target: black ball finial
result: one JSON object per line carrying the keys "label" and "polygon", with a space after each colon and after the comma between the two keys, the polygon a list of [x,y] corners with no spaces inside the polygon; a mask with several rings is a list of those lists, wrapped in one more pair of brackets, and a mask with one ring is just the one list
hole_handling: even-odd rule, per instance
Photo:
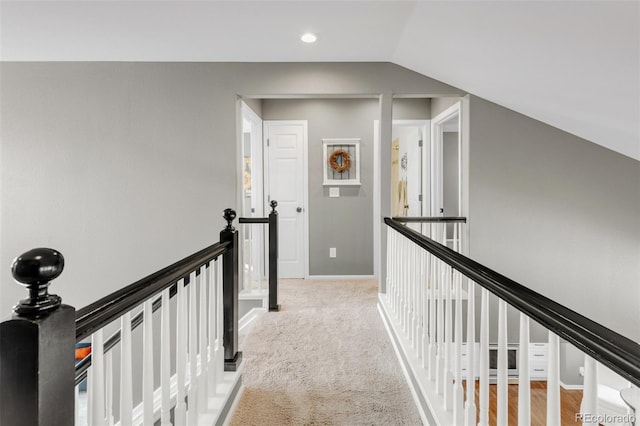
{"label": "black ball finial", "polygon": [[60,276],[64,268],[64,258],[61,253],[53,249],[47,248],[36,248],[24,253],[13,261],[12,268],[12,274],[14,279],[29,289],[29,298],[21,300],[14,308],[14,312],[19,316],[38,317],[46,315],[61,305],[61,298],[56,295],[49,295],[48,290],[51,281]]}
{"label": "black ball finial", "polygon": [[272,200],[270,204],[270,205],[272,209],[272,213],[276,213],[276,208],[278,204],[276,200]]}
{"label": "black ball finial", "polygon": [[225,229],[233,231],[235,229],[232,224],[233,221],[236,217],[236,211],[230,208],[228,208],[224,210],[223,218],[227,221],[227,228]]}

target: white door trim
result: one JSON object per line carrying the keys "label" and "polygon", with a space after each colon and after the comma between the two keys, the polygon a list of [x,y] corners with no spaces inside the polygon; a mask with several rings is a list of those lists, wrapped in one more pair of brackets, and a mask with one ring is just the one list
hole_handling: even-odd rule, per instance
{"label": "white door trim", "polygon": [[461,139],[462,131],[462,123],[461,103],[460,100],[432,119],[431,134],[431,140],[432,144],[431,153],[431,216],[442,216],[438,209],[442,204],[442,149],[442,133],[443,123],[456,115],[458,116],[458,130],[459,134],[458,141],[458,180],[459,184],[458,199],[458,216],[462,213],[463,200],[462,199],[462,167],[463,163],[462,158],[463,155]]}
{"label": "white door trim", "polygon": [[[303,213],[303,248],[304,278],[309,279],[309,217],[308,213],[309,209],[308,200],[308,120],[263,120],[263,152],[267,153],[267,137],[268,133],[266,130],[270,124],[287,125],[303,125]],[[263,155],[264,163],[263,173],[264,193],[267,197],[264,198],[264,202],[266,211],[270,211],[268,198],[269,186],[269,155]]]}

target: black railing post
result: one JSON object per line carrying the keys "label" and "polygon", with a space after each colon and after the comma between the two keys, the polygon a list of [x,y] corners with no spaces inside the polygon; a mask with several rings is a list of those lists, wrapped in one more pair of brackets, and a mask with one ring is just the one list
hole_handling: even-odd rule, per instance
{"label": "black railing post", "polygon": [[236,212],[232,209],[225,209],[223,217],[227,222],[227,226],[220,234],[220,242],[230,242],[229,248],[223,255],[222,265],[223,271],[223,307],[224,311],[223,318],[223,341],[225,361],[225,371],[236,371],[242,360],[242,353],[238,351],[238,312],[239,278],[238,233],[233,226],[232,223],[236,216]]}
{"label": "black railing post", "polygon": [[280,307],[278,303],[278,212],[276,211],[277,201],[274,200],[270,203],[272,210],[269,215],[269,286],[269,312],[279,311]]}
{"label": "black railing post", "polygon": [[38,248],[26,252],[14,261],[12,267],[13,277],[29,289],[29,298],[23,300],[15,307],[13,316],[0,324],[0,425],[25,426],[69,426],[75,424],[75,398],[74,389],[75,369],[74,354],[75,342],[75,308],[61,304],[60,297],[48,294],[48,284],[62,273],[64,266],[64,257],[54,249]]}

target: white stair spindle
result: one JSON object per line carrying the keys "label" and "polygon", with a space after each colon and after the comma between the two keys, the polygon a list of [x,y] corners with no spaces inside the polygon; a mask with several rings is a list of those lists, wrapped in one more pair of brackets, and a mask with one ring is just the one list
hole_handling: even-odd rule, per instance
{"label": "white stair spindle", "polygon": [[196,425],[198,412],[197,403],[197,339],[198,335],[197,330],[197,284],[201,276],[197,270],[196,272],[191,274],[192,279],[188,287],[189,291],[189,310],[188,308],[189,329],[188,345],[189,351],[189,387],[187,395],[187,425]]}
{"label": "white stair spindle", "polygon": [[453,372],[455,380],[453,386],[453,397],[454,423],[460,425],[464,425],[464,391],[462,386],[461,363],[462,339],[462,299],[461,295],[462,291],[462,276],[454,270],[455,296],[455,320],[454,324],[455,328],[454,339],[454,355]]}
{"label": "white stair spindle", "polygon": [[507,344],[508,340],[507,331],[507,303],[503,300],[499,300],[498,327],[498,341],[497,364],[497,426],[506,426],[508,423],[508,358]]}
{"label": "white stair spindle", "polygon": [[89,382],[90,391],[88,394],[91,399],[91,415],[89,418],[89,424],[93,426],[106,426],[105,397],[105,384],[104,347],[103,332],[101,328],[92,335],[91,344],[91,355],[92,359],[91,372],[91,380]]}
{"label": "white stair spindle", "polygon": [[445,266],[446,277],[443,282],[445,286],[445,301],[444,305],[445,313],[445,333],[444,356],[443,387],[444,385],[444,406],[447,411],[452,410],[453,406],[453,394],[452,396],[453,386],[452,361],[453,357],[452,350],[452,339],[453,305],[452,300],[453,270],[450,266]]}
{"label": "white stair spindle", "polygon": [[518,426],[529,426],[531,423],[531,410],[530,387],[529,360],[529,317],[520,312],[520,327],[519,350],[519,363],[518,367],[519,371],[518,390]]}
{"label": "white stair spindle", "polygon": [[476,380],[475,363],[476,356],[475,349],[475,328],[476,324],[475,319],[475,283],[468,279],[468,284],[467,329],[467,381],[465,413],[465,426],[476,426],[476,411],[475,396],[476,392],[475,387]]}
{"label": "white stair spindle", "polygon": [[170,389],[170,378],[171,374],[170,367],[171,348],[170,335],[170,308],[169,287],[162,292],[161,321],[161,349],[160,358],[161,369],[160,373],[161,377],[161,426],[170,426],[170,412],[171,408]]}
{"label": "white stair spindle", "polygon": [[559,367],[559,337],[550,331],[549,331],[548,360],[547,398],[547,416],[546,421],[548,425],[555,424],[560,424],[560,390]]}
{"label": "white stair spindle", "polygon": [[417,309],[418,313],[417,318],[417,327],[416,331],[417,335],[416,349],[416,355],[419,360],[423,358],[424,342],[424,335],[425,305],[424,303],[425,299],[426,281],[424,278],[424,263],[423,250],[417,247],[416,252],[417,274],[416,273],[417,296]]}
{"label": "white stair spindle", "polygon": [[105,399],[106,422],[109,426],[113,426],[114,422],[113,409],[113,355],[111,351],[107,351],[105,355]]}
{"label": "white stair spindle", "polygon": [[89,425],[93,419],[94,411],[94,407],[92,386],[93,380],[93,367],[89,366],[87,370],[87,390],[86,394],[87,402],[87,421]]}
{"label": "white stair spindle", "polygon": [[223,336],[223,317],[224,313],[223,304],[223,276],[222,274],[223,270],[221,260],[217,262],[217,281],[218,285],[216,286],[217,292],[217,321],[216,325],[217,329],[216,350],[216,370],[221,378],[224,371],[224,359]]}
{"label": "white stair spindle", "polygon": [[200,296],[199,319],[199,340],[200,348],[199,352],[200,360],[200,373],[198,377],[198,404],[199,412],[203,413],[207,411],[208,406],[207,380],[207,369],[208,365],[207,360],[207,289],[209,285],[209,266],[204,266],[202,270],[199,286],[200,288],[199,298]]}
{"label": "white stair spindle", "polygon": [[121,363],[120,386],[120,426],[133,426],[133,407],[132,384],[132,350],[131,327],[131,314],[128,312],[121,317]]}
{"label": "white stair spindle", "polygon": [[418,268],[417,255],[417,247],[415,243],[411,243],[410,262],[411,276],[410,283],[412,290],[412,297],[411,304],[412,308],[411,323],[411,340],[412,346],[417,352],[418,344],[417,332],[418,322],[417,313],[418,305],[418,291],[419,287],[417,273]]}
{"label": "white stair spindle", "polygon": [[[437,276],[436,283],[438,292],[437,299],[437,317],[436,321],[437,335],[437,344],[436,385],[437,395],[444,395],[445,361],[444,354],[445,346],[444,323],[444,299],[445,295],[444,291],[445,283],[445,267],[443,262],[437,259]],[[438,236],[439,236],[438,240],[442,243],[444,239],[445,232],[443,227]]]}
{"label": "white stair spindle", "polygon": [[479,379],[479,419],[478,426],[489,426],[489,291],[483,288],[481,294],[481,315],[480,338],[480,347],[479,360],[480,364]]}
{"label": "white stair spindle", "polygon": [[597,363],[593,358],[585,354],[584,371],[584,381],[583,402],[581,408],[583,415],[588,414],[590,415],[587,422],[583,420],[583,424],[597,424],[596,418],[597,412],[597,399],[598,395],[597,388]]}
{"label": "white stair spindle", "polygon": [[422,317],[423,321],[422,326],[422,331],[423,335],[422,340],[422,366],[424,369],[428,369],[429,347],[429,292],[429,258],[426,250],[421,250],[422,278],[421,280],[423,289],[423,310]]}
{"label": "white stair spindle", "polygon": [[176,321],[176,368],[177,390],[177,398],[175,410],[175,425],[186,425],[186,392],[185,385],[186,381],[187,343],[187,333],[188,331],[186,318],[186,291],[184,287],[184,279],[177,282]]}
{"label": "white stair spindle", "polygon": [[143,417],[143,426],[153,426],[154,422],[153,416],[154,406],[154,378],[153,357],[154,353],[153,340],[153,328],[152,305],[152,300],[150,299],[144,302],[143,331],[143,408],[144,412]]}
{"label": "white stair spindle", "polygon": [[216,372],[214,360],[215,358],[216,321],[216,306],[216,289],[217,283],[216,279],[217,261],[214,261],[207,269],[209,277],[208,282],[209,308],[208,312],[209,316],[208,323],[208,374],[207,373],[208,381],[207,388],[208,392],[208,396],[214,396],[216,392]]}
{"label": "white stair spindle", "polygon": [[437,354],[436,329],[436,263],[435,256],[428,254],[429,270],[430,268],[429,277],[429,337],[428,360],[428,377],[431,381],[436,380]]}

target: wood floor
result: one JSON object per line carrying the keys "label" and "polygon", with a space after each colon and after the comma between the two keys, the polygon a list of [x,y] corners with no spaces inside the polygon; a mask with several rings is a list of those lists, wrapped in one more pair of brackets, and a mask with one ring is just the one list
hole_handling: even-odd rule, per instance
{"label": "wood floor", "polygon": [[[578,425],[582,423],[576,420],[576,415],[580,410],[580,406],[582,398],[582,390],[566,390],[561,387],[561,425],[557,426],[574,425]],[[531,425],[546,425],[546,381],[531,381]],[[508,423],[511,425],[517,425],[518,421],[518,414],[517,410],[518,402],[518,384],[509,384],[508,389],[509,408],[508,413]],[[497,385],[490,385],[489,414],[489,425],[497,425],[497,413],[496,409],[497,393]],[[479,407],[479,391],[478,393],[479,382],[476,380],[476,407]],[[466,384],[463,380],[463,386]]]}

